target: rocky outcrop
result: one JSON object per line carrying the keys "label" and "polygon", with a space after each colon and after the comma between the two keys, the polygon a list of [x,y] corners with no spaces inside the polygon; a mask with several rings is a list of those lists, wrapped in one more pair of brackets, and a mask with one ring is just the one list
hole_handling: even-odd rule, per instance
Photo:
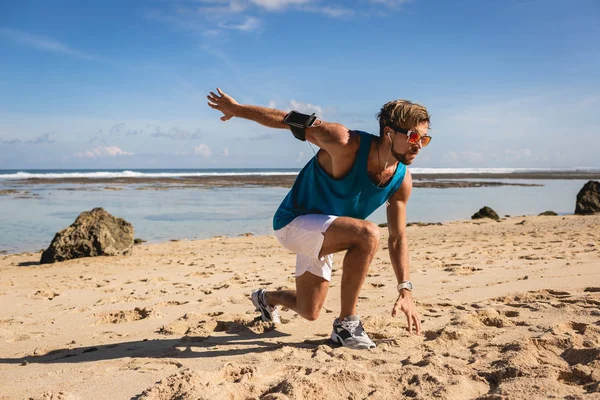
{"label": "rocky outcrop", "polygon": [[558,214],[556,212],[552,211],[545,211],[537,215],[540,216],[557,216]]}
{"label": "rocky outcrop", "polygon": [[482,208],[470,218],[475,219],[488,218],[493,219],[497,221],[500,219],[498,215],[494,210],[489,207],[486,206]]}
{"label": "rocky outcrop", "polygon": [[596,181],[588,181],[579,192],[577,195],[576,202],[575,214],[584,215],[592,214],[600,212],[600,182]]}
{"label": "rocky outcrop", "polygon": [[99,256],[127,255],[131,253],[134,243],[134,229],[132,225],[123,219],[114,217],[102,208],[95,208],[90,211],[81,213],[72,225],[62,230],[56,234],[49,247],[42,254],[40,264],[58,262],[77,258]]}

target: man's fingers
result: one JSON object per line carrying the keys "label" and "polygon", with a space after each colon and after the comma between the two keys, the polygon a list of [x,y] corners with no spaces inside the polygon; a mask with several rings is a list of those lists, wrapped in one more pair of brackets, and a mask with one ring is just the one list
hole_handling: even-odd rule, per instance
{"label": "man's fingers", "polygon": [[407,313],[408,328],[408,332],[411,333],[412,333],[412,326],[413,328],[412,318]]}
{"label": "man's fingers", "polygon": [[218,93],[223,96],[224,95],[224,91],[223,93],[220,88],[217,88]]}
{"label": "man's fingers", "polygon": [[400,302],[401,301],[397,300],[394,305],[393,308],[392,313],[392,317],[396,317],[398,314],[399,309],[400,311]]}
{"label": "man's fingers", "polygon": [[421,333],[421,324],[419,315],[415,313],[413,316],[415,322],[416,332],[419,336]]}

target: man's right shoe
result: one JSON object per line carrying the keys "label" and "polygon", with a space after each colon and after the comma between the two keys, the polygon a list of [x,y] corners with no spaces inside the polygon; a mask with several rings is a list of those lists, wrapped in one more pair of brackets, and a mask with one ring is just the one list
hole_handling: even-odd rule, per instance
{"label": "man's right shoe", "polygon": [[266,302],[264,297],[266,292],[264,289],[259,289],[252,292],[251,296],[252,302],[255,306],[256,310],[260,312],[262,321],[266,322],[281,323],[279,313],[277,307],[269,306]]}
{"label": "man's right shoe", "polygon": [[330,338],[336,343],[341,344],[342,346],[354,349],[367,349],[376,347],[375,343],[369,338],[363,327],[358,315],[348,316],[341,321],[336,318],[333,324],[333,331]]}

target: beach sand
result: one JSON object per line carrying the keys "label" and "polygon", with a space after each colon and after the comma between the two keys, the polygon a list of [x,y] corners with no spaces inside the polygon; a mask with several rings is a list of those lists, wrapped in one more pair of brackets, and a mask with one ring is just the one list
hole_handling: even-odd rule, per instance
{"label": "beach sand", "polygon": [[0,255],[0,399],[397,399],[401,398],[480,399],[600,398],[600,215],[591,216],[513,217],[497,222],[489,220],[461,221],[430,226],[407,228],[410,240],[411,278],[415,286],[413,295],[423,320],[423,336],[408,335],[404,316],[394,319],[389,315],[397,295],[394,275],[387,255],[387,230],[383,227],[381,245],[360,295],[359,310],[366,329],[377,344],[377,349],[359,351],[336,347],[329,339],[332,322],[339,310],[342,253],[335,255],[331,290],[319,320],[310,323],[290,311],[282,311],[282,325],[258,322],[248,294],[255,288],[294,288],[294,255],[281,247],[274,237],[245,236],[137,245],[132,256],[89,258],[39,266],[40,253]]}

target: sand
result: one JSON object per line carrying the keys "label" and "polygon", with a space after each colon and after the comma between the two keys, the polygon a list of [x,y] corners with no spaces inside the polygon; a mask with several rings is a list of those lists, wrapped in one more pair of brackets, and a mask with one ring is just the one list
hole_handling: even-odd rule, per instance
{"label": "sand", "polygon": [[255,287],[293,288],[294,257],[269,236],[218,237],[207,240],[138,245],[132,256],[87,258],[49,265],[38,265],[40,253],[0,255],[0,399],[397,399],[401,398],[480,399],[600,398],[600,215],[593,216],[513,217],[499,221],[460,221],[439,225],[409,227],[414,297],[423,320],[423,336],[407,334],[405,317],[392,319],[390,312],[396,298],[395,281],[387,253],[387,231],[382,227],[382,242],[360,296],[359,308],[365,327],[377,344],[377,349],[357,351],[335,346],[329,339],[331,325],[338,312],[342,254],[336,255],[331,291],[318,321],[307,322],[291,311],[282,311],[282,325],[259,322],[248,296]]}

